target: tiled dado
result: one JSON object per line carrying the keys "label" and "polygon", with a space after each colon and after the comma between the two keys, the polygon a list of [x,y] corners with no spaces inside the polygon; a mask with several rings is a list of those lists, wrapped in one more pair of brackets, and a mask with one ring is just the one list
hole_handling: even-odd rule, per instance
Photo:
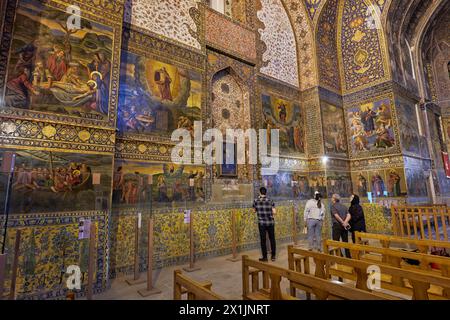
{"label": "tiled dado", "polygon": [[[97,227],[94,288],[94,294],[104,291],[107,287],[108,224],[108,213],[104,211],[87,211],[85,212],[73,212],[38,214],[27,214],[13,215],[9,217],[6,248],[7,258],[6,282],[5,289],[10,287],[10,277],[14,246],[17,230],[21,230],[20,251],[16,286],[17,299],[64,299],[67,291],[66,282],[68,278],[66,272],[68,265],[79,265],[82,273],[82,290],[76,294],[82,296],[88,280],[86,276],[88,264],[88,240],[78,240],[78,225],[81,218],[89,219],[95,223]],[[1,226],[3,221],[0,219]]]}

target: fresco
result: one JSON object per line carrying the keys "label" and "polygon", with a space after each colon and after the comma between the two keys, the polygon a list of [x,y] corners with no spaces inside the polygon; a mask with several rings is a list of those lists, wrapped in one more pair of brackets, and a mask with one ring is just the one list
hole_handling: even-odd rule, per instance
{"label": "fresco", "polygon": [[115,163],[113,186],[113,203],[114,207],[136,207],[137,204],[141,208],[147,207],[151,204],[155,206],[161,205],[166,207],[168,203],[175,202],[183,203],[186,202],[203,202],[205,199],[205,168],[202,166],[191,166],[177,165],[169,163],[144,163],[122,160]]}
{"label": "fresco", "polygon": [[280,154],[283,155],[303,153],[305,152],[305,136],[303,127],[303,117],[301,109],[299,105],[283,99],[263,94],[262,97],[262,104],[265,127],[268,131],[267,141],[270,145],[270,129],[279,129],[280,147]]}
{"label": "fresco", "polygon": [[365,198],[370,191],[373,197],[398,197],[406,195],[407,190],[406,187],[405,176],[402,168],[392,168],[390,169],[385,169],[366,171],[362,171],[352,172],[353,192]]}
{"label": "fresco", "polygon": [[[10,212],[14,214],[36,212],[47,212],[89,210],[104,210],[108,209],[112,167],[112,156],[90,155],[41,151],[0,150],[1,161],[6,158],[8,153],[14,153],[16,157],[13,178],[11,187]],[[6,195],[8,174],[2,173],[0,187],[0,195]],[[5,196],[0,199],[0,206],[4,206]]]}
{"label": "fresco", "polygon": [[427,182],[427,180],[422,169],[417,169],[405,168],[408,191],[408,196],[413,197],[428,197]]}
{"label": "fresco", "polygon": [[268,192],[268,196],[273,199],[282,200],[293,200],[308,199],[313,191],[311,191],[310,182],[308,178],[307,174],[305,174],[289,171],[280,171],[275,175],[262,176],[264,186],[266,187]]}
{"label": "fresco", "polygon": [[97,120],[108,120],[111,74],[112,44],[112,28],[81,18],[81,29],[68,29],[66,22],[70,16],[66,13],[43,5],[42,1],[32,0],[20,0],[17,9],[7,74],[7,81],[4,98],[4,107],[55,113]]}
{"label": "fresco", "polygon": [[354,154],[359,154],[363,152],[378,150],[387,150],[393,148],[396,144],[394,136],[393,126],[393,122],[390,104],[390,99],[386,98],[375,102],[363,104],[357,107],[352,107],[347,110],[347,116],[350,132],[350,138],[352,150]]}
{"label": "fresco", "polygon": [[418,121],[416,113],[416,109],[414,105],[408,105],[397,100],[396,107],[398,119],[400,137],[402,142],[402,146],[405,152],[408,152],[417,155],[426,155],[427,146],[425,142],[422,138],[419,133],[419,128]]}
{"label": "fresco", "polygon": [[322,117],[323,125],[323,129],[324,145],[326,153],[347,156],[347,146],[345,130],[345,126],[344,117],[342,109],[327,103],[321,102]]}
{"label": "fresco", "polygon": [[130,52],[122,51],[122,58],[120,80],[120,95],[117,128],[123,133],[165,135],[169,137],[174,129],[184,128],[193,132],[194,121],[201,120],[202,82],[200,73],[155,60],[139,56]]}
{"label": "fresco", "polygon": [[331,195],[335,193],[340,195],[342,197],[350,197],[352,193],[352,182],[351,177],[349,173],[341,172],[327,172],[327,188],[328,196],[331,197]]}

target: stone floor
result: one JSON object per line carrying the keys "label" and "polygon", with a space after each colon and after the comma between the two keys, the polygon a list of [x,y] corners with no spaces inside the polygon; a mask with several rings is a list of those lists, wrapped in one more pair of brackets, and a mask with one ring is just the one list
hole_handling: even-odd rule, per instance
{"label": "stone floor", "polygon": [[[227,299],[242,299],[242,278],[241,274],[242,265],[240,261],[234,262],[226,260],[230,256],[221,256],[212,258],[202,259],[196,262],[196,266],[202,269],[189,273],[183,272],[194,279],[200,281],[209,279],[212,283],[212,287],[213,291]],[[145,284],[131,286],[126,283],[126,279],[131,279],[132,276],[120,277],[113,280],[111,289],[101,294],[93,296],[95,300],[171,300],[173,297],[173,272],[177,269],[181,269],[186,266],[175,266],[154,270],[154,286],[163,291],[159,294],[144,298],[136,291],[145,288]],[[287,254],[287,244],[279,245],[278,252],[278,256],[276,262],[269,262],[286,268],[288,267]],[[241,252],[240,255],[246,254],[251,258],[258,259],[260,256],[260,250],[250,250],[252,251]],[[282,289],[287,292],[288,284],[282,281]],[[306,247],[306,242],[299,242],[300,247]],[[146,274],[141,274],[141,279],[146,279]]]}

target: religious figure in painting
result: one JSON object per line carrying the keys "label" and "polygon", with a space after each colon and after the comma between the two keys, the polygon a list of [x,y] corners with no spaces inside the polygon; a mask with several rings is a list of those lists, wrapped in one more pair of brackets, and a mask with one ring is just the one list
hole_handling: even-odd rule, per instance
{"label": "religious figure in painting", "polygon": [[378,149],[388,149],[394,147],[395,141],[389,99],[382,99],[384,100],[377,101],[349,109],[348,118],[350,126],[351,136],[353,151],[356,152],[370,151]]}
{"label": "religious figure in painting", "polygon": [[384,124],[381,124],[380,128],[378,128],[376,132],[377,136],[376,140],[375,145],[378,148],[389,148],[393,146],[395,141],[393,137],[391,137],[390,132],[389,132]]}
{"label": "religious figure in painting", "polygon": [[161,100],[167,100],[171,101],[173,100],[170,87],[172,82],[172,80],[170,76],[165,67],[162,68],[156,71],[154,77],[155,81],[158,85]]}
{"label": "religious figure in painting", "polygon": [[369,108],[367,110],[362,112],[361,115],[361,120],[363,124],[364,130],[366,133],[366,135],[370,135],[375,129],[375,125],[374,118],[375,118],[377,114]]}
{"label": "religious figure in painting", "polygon": [[39,91],[32,84],[29,80],[31,74],[29,68],[23,68],[21,75],[8,81],[6,88],[5,102],[5,106],[10,107],[14,107],[26,109],[29,109],[30,105],[30,101],[31,95],[39,95]]}
{"label": "religious figure in painting", "polygon": [[268,146],[272,142],[271,131],[273,129],[279,129],[279,144],[281,152],[303,153],[305,148],[304,141],[304,130],[302,126],[302,115],[300,107],[298,104],[294,104],[285,100],[266,95],[262,95],[263,113],[264,121],[267,131],[266,136]]}
{"label": "religious figure in painting", "polygon": [[383,196],[385,189],[384,181],[383,180],[379,173],[378,172],[374,174],[372,178],[372,191],[375,196]]}
{"label": "religious figure in painting", "polygon": [[177,128],[187,129],[193,136],[193,125],[194,121],[201,119],[201,75],[197,72],[143,57],[123,50],[120,78],[120,84],[118,118],[117,126],[121,132],[128,133],[169,135]]}
{"label": "religious figure in painting", "polygon": [[286,123],[287,112],[286,109],[286,105],[282,104],[281,103],[278,107],[279,118],[281,123]]}
{"label": "religious figure in painting", "polygon": [[[107,56],[111,56],[112,39],[113,33],[111,28],[82,18],[79,29],[67,29],[66,24],[69,15],[62,11],[49,7],[41,1],[33,0],[24,0],[19,2],[17,7],[8,73],[5,102],[6,107],[58,113],[99,120],[104,120],[108,113],[111,64]],[[30,32],[30,28],[40,31]],[[29,19],[32,15],[37,19]],[[80,68],[88,71],[80,72]]]}
{"label": "religious figure in painting", "polygon": [[358,184],[358,191],[359,195],[363,197],[366,196],[368,190],[367,189],[367,182],[366,178],[361,174],[363,173],[359,173],[358,178],[357,176]]}
{"label": "religious figure in painting", "polygon": [[401,195],[400,182],[401,179],[397,172],[394,170],[390,170],[389,173],[388,181],[387,185],[388,189],[388,192],[390,196],[397,197]]}

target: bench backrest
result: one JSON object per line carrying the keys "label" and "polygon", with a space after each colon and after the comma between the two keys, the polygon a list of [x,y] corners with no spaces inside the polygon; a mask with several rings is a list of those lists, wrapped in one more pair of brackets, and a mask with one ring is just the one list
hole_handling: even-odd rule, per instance
{"label": "bench backrest", "polygon": [[174,297],[173,295],[174,300],[181,300],[182,294],[187,292],[189,299],[194,300],[223,300],[224,298],[209,289],[205,288],[202,284],[183,275],[181,270],[175,270],[174,273]]}
{"label": "bench backrest", "polygon": [[447,227],[450,225],[450,213],[446,205],[418,206],[397,206],[393,205],[391,208],[392,222],[394,235],[405,237],[413,237],[417,239],[426,239],[433,240],[433,233],[435,240],[443,240],[448,241],[450,237]]}
{"label": "bench backrest", "polygon": [[359,289],[346,286],[344,284],[327,279],[316,277],[312,275],[304,274],[291,270],[250,259],[246,256],[242,256],[242,263],[243,291],[243,298],[246,299],[251,292],[249,278],[251,272],[265,273],[270,279],[270,298],[273,300],[281,300],[282,296],[280,283],[283,277],[292,283],[296,283],[311,288],[317,299],[322,300],[332,297],[337,297],[342,299],[361,300],[383,300],[389,298]]}
{"label": "bench backrest", "polygon": [[410,264],[408,265],[409,269],[414,268],[420,269],[423,272],[432,273],[432,265],[438,266],[442,276],[450,278],[450,258],[439,256],[389,248],[383,248],[379,247],[342,242],[330,240],[323,240],[324,248],[324,252],[329,253],[333,253],[339,255],[342,253],[341,249],[346,249],[350,250],[352,259],[361,259],[364,254],[375,254],[381,256],[382,260],[376,263],[390,265],[399,268],[406,267],[401,261],[417,261],[418,263],[417,267]]}
{"label": "bench backrest", "polygon": [[330,278],[332,271],[329,269],[336,264],[353,268],[353,272],[352,276],[356,277],[356,287],[365,290],[369,290],[367,285],[368,275],[368,271],[372,270],[375,264],[380,270],[381,274],[391,276],[393,280],[390,287],[393,291],[404,292],[399,288],[404,288],[404,283],[402,279],[407,279],[412,287],[413,299],[429,299],[427,291],[431,284],[443,288],[444,292],[444,297],[450,298],[450,278],[443,276],[427,272],[425,273],[420,270],[407,270],[395,267],[385,264],[376,264],[366,261],[346,258],[339,256],[316,252],[294,247],[291,244],[288,248],[288,257],[289,269],[299,271],[295,263],[296,258],[301,257],[304,262],[304,267],[301,272],[309,272],[310,268],[306,266],[311,258],[315,264],[315,276],[322,278]]}
{"label": "bench backrest", "polygon": [[360,232],[355,232],[355,236],[356,244],[363,244],[363,241],[368,240],[377,240],[382,246],[386,248],[390,248],[393,243],[399,243],[411,245],[415,246],[421,253],[429,253],[433,247],[450,249],[450,241],[442,241],[422,239],[413,239],[405,237],[396,236],[380,234],[375,234]]}

